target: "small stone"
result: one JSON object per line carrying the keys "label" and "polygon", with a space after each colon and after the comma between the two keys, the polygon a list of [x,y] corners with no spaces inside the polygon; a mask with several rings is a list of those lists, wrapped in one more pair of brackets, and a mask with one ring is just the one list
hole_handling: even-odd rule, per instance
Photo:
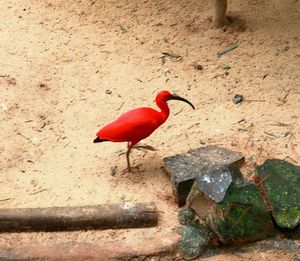
{"label": "small stone", "polygon": [[38,87],[39,85],[39,89],[40,88],[44,90],[50,90],[49,86],[47,84],[43,83],[39,83]]}
{"label": "small stone", "polygon": [[165,68],[164,71],[165,76],[166,75],[171,74],[171,69],[169,68]]}
{"label": "small stone", "polygon": [[203,66],[200,64],[196,64],[198,63],[194,64],[193,63],[193,67],[197,70],[202,71],[203,70]]}
{"label": "small stone", "polygon": [[285,46],[282,50],[282,52],[286,52],[291,48],[289,46]]}
{"label": "small stone", "polygon": [[181,233],[182,237],[180,244],[180,248],[179,250],[181,255],[184,259],[188,260],[196,258],[201,255],[210,241],[211,237],[209,230],[206,226],[199,223],[197,224],[196,224],[185,226],[181,229]]}
{"label": "small stone", "polygon": [[6,103],[1,103],[1,109],[4,111],[8,110],[9,107],[8,106]]}
{"label": "small stone", "polygon": [[105,91],[105,94],[111,95],[112,93],[112,91],[108,89]]}
{"label": "small stone", "polygon": [[292,164],[286,161],[277,159],[267,159],[262,165],[257,167],[258,174],[266,197],[271,207],[271,211],[275,221],[277,225],[283,228],[293,229],[297,227],[300,223],[300,167]]}
{"label": "small stone", "polygon": [[234,104],[237,104],[241,103],[244,99],[243,95],[236,94],[232,100]]}
{"label": "small stone", "polygon": [[192,223],[194,220],[194,214],[193,210],[192,210],[188,208],[181,208],[180,210],[179,208],[178,215],[179,223],[182,225],[188,225],[192,224]]}

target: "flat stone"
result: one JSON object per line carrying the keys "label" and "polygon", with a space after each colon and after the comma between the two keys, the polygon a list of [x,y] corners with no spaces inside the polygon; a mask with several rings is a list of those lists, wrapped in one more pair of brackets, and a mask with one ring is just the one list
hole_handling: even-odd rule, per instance
{"label": "flat stone", "polygon": [[[241,165],[244,161],[244,157],[241,153],[232,151],[216,146],[206,146],[199,148],[190,150],[184,154],[180,154],[164,158],[165,169],[169,174],[172,182],[175,199],[179,206],[185,205],[187,197],[191,189],[196,178],[204,173],[207,173],[207,171],[219,166],[230,165]],[[206,181],[199,179],[199,186]],[[215,196],[211,195],[219,200],[223,196]],[[228,178],[223,180],[221,179],[220,183],[224,183]],[[207,192],[208,193],[214,189],[210,187]]]}
{"label": "flat stone", "polygon": [[197,183],[198,190],[202,191],[204,194],[218,203],[222,201],[225,195],[228,188],[232,181],[232,176],[231,176],[229,168],[226,166],[219,166],[221,167],[217,167],[205,170],[196,178],[196,185]]}
{"label": "flat stone", "polygon": [[242,164],[245,160],[243,155],[239,152],[232,151],[225,148],[219,147],[214,145],[211,145],[207,146],[194,149],[188,151],[188,155],[189,154],[193,155],[200,159],[202,164],[209,166],[213,165],[218,166],[234,164],[238,166]]}
{"label": "flat stone", "polygon": [[270,205],[272,214],[277,225],[283,228],[294,229],[299,225],[300,221],[300,167],[292,164],[286,161],[277,159],[270,159],[265,161],[262,165],[257,167],[257,171],[259,176],[264,193]]}

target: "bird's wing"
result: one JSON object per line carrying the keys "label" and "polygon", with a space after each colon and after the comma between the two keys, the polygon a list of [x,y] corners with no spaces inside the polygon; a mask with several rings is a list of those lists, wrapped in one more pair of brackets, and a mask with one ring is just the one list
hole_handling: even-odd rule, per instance
{"label": "bird's wing", "polygon": [[138,108],[140,109],[133,110],[126,113],[110,124],[106,126],[97,133],[97,136],[103,139],[107,139],[111,141],[121,142],[122,141],[126,141],[137,142],[147,137],[160,125],[158,122],[158,112],[152,109],[148,108]]}

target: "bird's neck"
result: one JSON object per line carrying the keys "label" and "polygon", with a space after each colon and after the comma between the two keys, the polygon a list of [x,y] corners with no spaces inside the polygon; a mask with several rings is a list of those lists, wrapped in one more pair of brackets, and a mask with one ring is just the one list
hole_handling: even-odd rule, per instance
{"label": "bird's neck", "polygon": [[170,112],[167,102],[160,101],[156,101],[157,105],[161,110],[160,114],[161,116],[161,122],[162,120],[161,124],[165,122],[166,121],[168,117]]}

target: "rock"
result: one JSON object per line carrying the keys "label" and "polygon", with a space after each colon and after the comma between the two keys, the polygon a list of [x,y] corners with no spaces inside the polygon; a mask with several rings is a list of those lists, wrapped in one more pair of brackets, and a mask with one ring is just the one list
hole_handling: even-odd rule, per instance
{"label": "rock", "polygon": [[198,190],[203,192],[204,194],[218,203],[222,201],[225,195],[228,188],[232,181],[232,178],[229,170],[227,166],[219,166],[221,167],[210,168],[212,169],[205,170],[196,178],[196,182]]}
{"label": "rock", "polygon": [[185,226],[181,228],[181,234],[182,236],[180,244],[180,255],[185,259],[192,259],[196,258],[203,253],[203,252],[209,243],[211,238],[211,236],[208,228],[204,225],[199,223],[196,223],[191,225]]}
{"label": "rock", "polygon": [[[221,166],[233,164],[238,165],[242,164],[244,161],[244,156],[240,153],[231,151],[224,148],[219,147],[215,146],[207,146],[191,150],[184,154],[180,154],[164,158],[165,169],[169,173],[172,182],[175,199],[179,206],[185,205],[187,197],[191,189],[196,178],[203,173],[207,173],[208,170],[213,168],[217,166]],[[199,184],[201,185],[201,180],[199,180]]]}
{"label": "rock", "polygon": [[192,223],[194,220],[194,214],[193,210],[192,210],[189,208],[182,208],[178,211],[178,215],[179,223],[182,225],[188,225],[192,224]]}
{"label": "rock", "polygon": [[218,203],[207,197],[204,193],[199,191],[196,183],[194,184],[187,201],[189,207],[193,209],[198,216],[208,225],[217,236],[220,241],[226,244],[248,242],[262,239],[275,234],[274,229],[270,214],[267,208],[263,203],[263,199],[257,186],[254,184],[244,180],[238,168],[234,166],[227,167],[232,178],[232,182],[228,189],[222,202]]}
{"label": "rock", "polygon": [[187,199],[187,207],[191,208],[199,217],[200,219],[204,221],[208,218],[212,216],[215,216],[223,214],[222,213],[219,209],[216,203],[202,192],[199,191],[196,184],[194,184],[189,195]]}
{"label": "rock", "polygon": [[257,171],[259,176],[264,193],[270,205],[272,214],[276,223],[279,227],[291,229],[295,228],[299,225],[300,221],[300,167],[292,164],[283,160],[275,159],[270,159],[265,161],[262,165],[257,167]]}
{"label": "rock", "polygon": [[238,104],[242,102],[243,102],[244,98],[243,95],[236,94],[233,98],[232,100],[234,104]]}
{"label": "rock", "polygon": [[189,150],[188,153],[197,157],[198,157],[202,164],[210,166],[210,165],[214,165],[218,166],[225,165],[234,164],[238,166],[242,164],[244,161],[244,157],[241,153],[232,151],[224,148],[213,145],[209,145],[207,146],[195,149]]}
{"label": "rock", "polygon": [[187,153],[188,154],[177,155],[169,157],[163,159],[164,161],[165,167],[167,171],[170,175],[173,188],[173,192],[175,196],[175,200],[180,207],[185,205],[187,197],[193,184],[201,169],[199,165],[196,157]]}

